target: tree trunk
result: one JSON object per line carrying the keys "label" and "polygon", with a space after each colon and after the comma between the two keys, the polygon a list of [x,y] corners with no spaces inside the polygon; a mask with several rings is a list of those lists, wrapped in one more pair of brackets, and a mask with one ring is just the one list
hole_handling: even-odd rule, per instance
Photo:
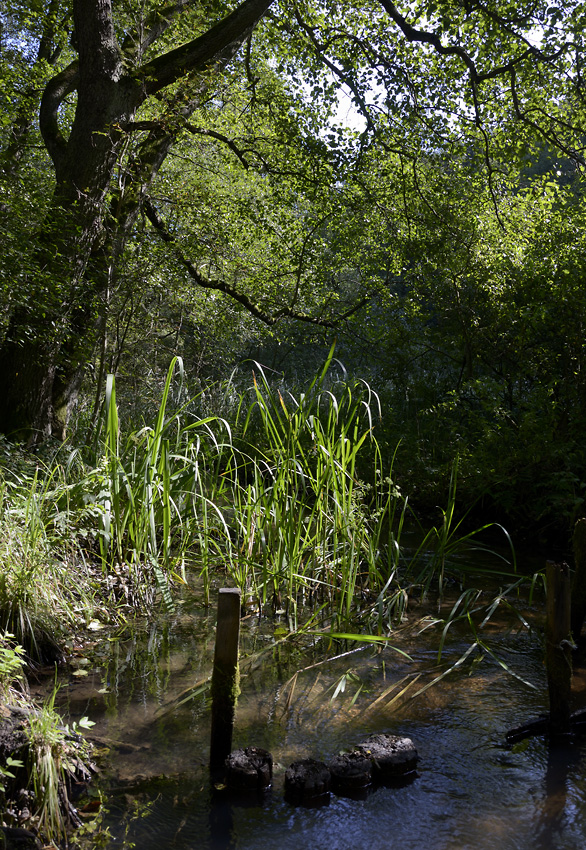
{"label": "tree trunk", "polygon": [[52,396],[55,373],[56,352],[44,342],[45,329],[36,328],[27,321],[32,338],[22,344],[12,336],[14,332],[24,319],[21,312],[12,317],[8,332],[8,336],[0,352],[0,431],[14,439],[25,439],[31,442],[39,441],[49,436],[52,431]]}
{"label": "tree trunk", "polygon": [[52,436],[64,440],[69,418],[76,402],[86,364],[91,358],[97,333],[97,307],[100,294],[107,283],[106,254],[100,246],[91,256],[96,242],[89,234],[99,226],[100,220],[79,203],[56,208],[47,218],[36,256],[36,279],[32,281],[29,303],[20,305],[11,318],[5,340],[0,349],[0,430],[9,437],[33,444]]}
{"label": "tree trunk", "polygon": [[[167,16],[154,16],[145,34],[128,35],[121,49],[116,39],[111,0],[74,0],[75,40],[80,58],[56,75],[46,86],[41,102],[40,125],[43,138],[54,165],[56,184],[52,205],[37,243],[35,279],[31,281],[29,302],[14,311],[0,354],[0,431],[13,438],[37,442],[51,435],[62,439],[79,391],[85,366],[92,355],[99,330],[99,299],[107,287],[111,248],[118,227],[127,232],[135,223],[141,191],[155,178],[181,125],[170,133],[161,115],[144,147],[144,162],[134,162],[129,172],[134,180],[116,200],[117,208],[107,224],[108,195],[136,111],[144,101],[179,80],[222,68],[229,62],[274,0],[246,0],[201,36],[138,67],[134,63],[137,46],[152,44],[183,11],[183,3],[168,8]],[[68,139],[61,133],[58,111],[65,97],[76,90],[78,95],[75,116]],[[184,121],[197,104],[196,98],[178,114]],[[209,81],[199,85],[200,92],[208,89]]]}

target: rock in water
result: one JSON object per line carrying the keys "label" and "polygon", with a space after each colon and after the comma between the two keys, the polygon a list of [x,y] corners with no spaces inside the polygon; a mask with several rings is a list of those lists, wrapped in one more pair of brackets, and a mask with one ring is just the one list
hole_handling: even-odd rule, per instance
{"label": "rock in water", "polygon": [[268,788],[271,784],[273,763],[272,755],[266,750],[255,747],[250,747],[234,751],[226,758],[226,785],[233,790],[260,790]]}
{"label": "rock in water", "polygon": [[375,779],[382,781],[403,776],[415,770],[418,759],[417,751],[410,738],[385,734],[376,734],[370,736],[366,741],[357,746],[356,750],[371,760]]}
{"label": "rock in water", "polygon": [[373,773],[373,764],[370,757],[358,751],[343,753],[333,758],[328,766],[331,774],[333,791],[340,794],[349,793],[351,794],[369,787],[372,783]]}
{"label": "rock in water", "polygon": [[330,792],[331,776],[329,769],[324,763],[309,758],[295,762],[285,771],[285,794],[293,802],[307,802],[326,795]]}
{"label": "rock in water", "polygon": [[0,827],[0,848],[5,848],[5,850],[40,850],[41,843],[35,834],[25,829],[20,828]]}

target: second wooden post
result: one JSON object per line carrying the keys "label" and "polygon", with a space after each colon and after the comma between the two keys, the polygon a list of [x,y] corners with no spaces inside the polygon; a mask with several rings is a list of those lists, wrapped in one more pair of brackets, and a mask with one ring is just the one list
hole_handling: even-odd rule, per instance
{"label": "second wooden post", "polygon": [[546,590],[547,594],[546,613],[546,663],[548,682],[550,709],[550,733],[554,736],[568,733],[570,729],[570,706],[572,670],[570,618],[571,602],[571,588],[568,564],[548,561],[546,565]]}

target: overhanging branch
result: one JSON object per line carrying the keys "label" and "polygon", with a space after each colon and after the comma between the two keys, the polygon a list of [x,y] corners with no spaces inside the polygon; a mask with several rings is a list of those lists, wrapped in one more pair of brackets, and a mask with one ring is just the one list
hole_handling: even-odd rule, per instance
{"label": "overhanging branch", "polygon": [[275,325],[283,318],[289,318],[327,328],[336,328],[340,322],[348,318],[366,304],[371,297],[373,293],[368,294],[335,319],[326,319],[308,314],[289,307],[283,307],[273,313],[268,312],[246,295],[227,282],[219,279],[208,279],[199,272],[195,266],[184,254],[177,242],[176,238],[170,233],[150,199],[144,195],[143,200],[143,207],[147,217],[163,241],[173,245],[176,257],[186,270],[193,281],[200,287],[221,292],[227,295],[242,306],[253,316],[269,326]]}
{"label": "overhanging branch", "polygon": [[141,78],[146,96],[161,90],[187,74],[195,71],[202,72],[222,61],[231,59],[275,0],[246,0],[232,12],[199,37],[177,48],[159,56],[140,68],[137,73]]}
{"label": "overhanging branch", "polygon": [[185,129],[194,135],[200,135],[209,137],[221,142],[231,150],[239,160],[246,170],[250,169],[250,165],[244,154],[233,140],[223,134],[211,129],[206,129],[197,127],[189,123],[185,123]]}

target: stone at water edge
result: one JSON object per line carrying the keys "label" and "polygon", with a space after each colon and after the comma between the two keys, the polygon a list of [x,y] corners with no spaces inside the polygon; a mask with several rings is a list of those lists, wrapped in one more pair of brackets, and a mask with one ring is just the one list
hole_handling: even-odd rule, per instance
{"label": "stone at water edge", "polygon": [[357,746],[355,750],[366,756],[372,761],[374,778],[383,780],[402,776],[415,770],[418,759],[417,751],[411,739],[406,737],[384,734],[376,734],[370,736],[367,740]]}
{"label": "stone at water edge", "polygon": [[329,793],[331,782],[331,775],[327,766],[323,763],[311,758],[307,758],[293,763],[287,769],[285,775],[285,793],[291,799],[298,802],[304,802],[324,796]]}
{"label": "stone at water edge", "polygon": [[373,771],[373,765],[370,757],[358,751],[343,753],[333,758],[328,765],[331,774],[333,791],[339,793],[360,791],[372,785]]}
{"label": "stone at water edge", "polygon": [[1,850],[40,850],[41,846],[41,842],[35,834],[25,829],[21,828],[0,827],[0,846]]}
{"label": "stone at water edge", "polygon": [[233,790],[259,790],[268,788],[271,784],[272,779],[273,759],[271,754],[266,750],[255,747],[247,747],[247,748],[234,751],[228,756],[225,763],[226,769],[226,785]]}

